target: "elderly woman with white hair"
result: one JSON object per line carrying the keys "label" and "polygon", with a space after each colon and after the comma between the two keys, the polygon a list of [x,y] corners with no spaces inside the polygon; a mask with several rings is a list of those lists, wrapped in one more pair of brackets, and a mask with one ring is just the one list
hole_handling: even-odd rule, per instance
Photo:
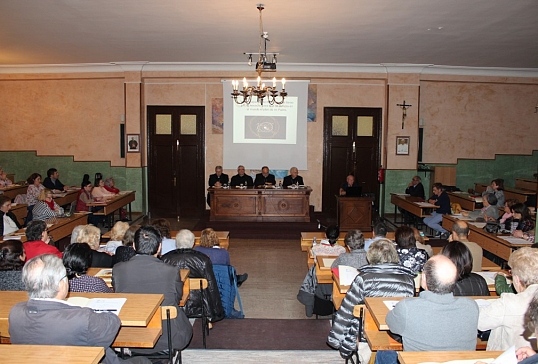
{"label": "elderly woman with white hair", "polygon": [[87,243],[92,250],[92,260],[91,267],[108,268],[112,268],[113,264],[113,260],[111,255],[107,253],[98,251],[100,248],[100,240],[101,234],[100,229],[90,224],[84,226],[80,231],[77,238],[77,243]]}
{"label": "elderly woman with white hair", "polygon": [[282,186],[285,188],[292,185],[304,185],[303,179],[302,177],[298,175],[298,169],[295,167],[291,167],[290,170],[290,175],[289,175],[285,177],[284,178]]}
{"label": "elderly woman with white hair", "polygon": [[224,311],[213,270],[213,266],[209,257],[206,255],[193,249],[195,238],[194,234],[188,230],[184,229],[179,231],[176,237],[176,249],[165,254],[160,258],[166,263],[184,269],[190,269],[189,278],[205,278],[208,282],[208,294],[202,296],[199,290],[191,290],[190,297],[185,306],[185,313],[189,316],[200,316],[202,312],[202,304],[206,307],[205,310],[212,323],[224,319]]}

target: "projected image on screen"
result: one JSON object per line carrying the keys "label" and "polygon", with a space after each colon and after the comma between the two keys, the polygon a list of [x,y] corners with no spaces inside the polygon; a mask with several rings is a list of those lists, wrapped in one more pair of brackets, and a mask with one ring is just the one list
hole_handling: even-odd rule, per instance
{"label": "projected image on screen", "polygon": [[279,139],[286,140],[286,116],[245,116],[245,133],[244,137],[246,140],[253,139]]}

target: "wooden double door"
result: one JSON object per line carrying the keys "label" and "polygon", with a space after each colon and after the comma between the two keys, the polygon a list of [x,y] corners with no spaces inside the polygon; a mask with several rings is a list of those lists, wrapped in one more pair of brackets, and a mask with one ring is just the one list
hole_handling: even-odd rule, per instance
{"label": "wooden double door", "polygon": [[323,172],[323,192],[322,197],[323,211],[331,216],[336,216],[337,202],[335,197],[338,193],[340,187],[346,180],[348,174],[353,173],[357,182],[362,189],[362,193],[373,194],[374,204],[379,200],[379,184],[377,180],[377,172],[380,165],[381,131],[381,117],[382,113],[380,108],[358,108],[328,107],[324,109],[324,149]]}
{"label": "wooden double door", "polygon": [[150,217],[199,217],[205,209],[205,171],[204,144],[205,108],[192,106],[147,106],[148,135],[148,204]]}

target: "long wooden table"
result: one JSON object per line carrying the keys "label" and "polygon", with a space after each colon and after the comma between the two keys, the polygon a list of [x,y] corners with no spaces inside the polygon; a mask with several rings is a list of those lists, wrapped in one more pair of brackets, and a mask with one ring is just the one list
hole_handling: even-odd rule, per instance
{"label": "long wooden table", "polygon": [[[476,198],[468,193],[464,192],[447,192],[450,198],[450,203],[459,203],[462,208],[469,211],[473,211],[477,209],[482,207],[482,203],[476,201]],[[480,196],[479,201],[483,198]]]}
{"label": "long wooden table", "polygon": [[98,364],[103,357],[105,352],[103,347],[78,346],[36,345],[24,345],[19,344],[15,345],[0,345],[0,358],[7,363],[25,364],[46,363],[91,364]]}
{"label": "long wooden table", "polygon": [[[128,298],[118,315],[121,321],[121,327],[115,340],[111,346],[115,347],[153,348],[162,333],[162,321],[160,305],[164,299],[163,294],[139,294],[117,293],[89,293],[73,292],[67,297],[108,298]],[[6,326],[11,308],[16,304],[28,300],[27,292],[22,291],[0,291],[0,321],[4,321],[1,326]]]}
{"label": "long wooden table", "polygon": [[23,225],[28,212],[28,208],[27,210],[28,205],[26,204],[12,204],[11,210],[17,218],[19,223]]}
{"label": "long wooden table", "polygon": [[[219,239],[219,247],[228,250],[229,246],[229,231],[215,231]],[[195,236],[195,245],[200,245],[201,231],[192,231]],[[110,231],[101,236],[102,239],[110,239]],[[176,238],[175,237],[179,231],[171,231],[170,234],[172,238]]]}
{"label": "long wooden table", "polygon": [[22,194],[26,194],[28,186],[16,184],[14,184],[7,187],[1,187],[0,190],[3,194],[13,200],[17,195]]}
{"label": "long wooden table", "polygon": [[65,206],[70,204],[76,201],[78,196],[79,191],[78,187],[77,189],[71,189],[66,192],[58,193],[57,194],[53,194],[53,198],[56,203],[60,206]]}
{"label": "long wooden table", "polygon": [[[69,217],[56,218],[55,222],[48,228],[49,234],[57,242],[61,239],[66,237],[70,235],[75,227],[79,225],[87,225],[87,213],[76,213]],[[21,236],[21,241],[26,242],[25,229],[21,229],[16,232],[10,235],[17,235]]]}
{"label": "long wooden table", "polygon": [[420,218],[427,217],[431,216],[431,211],[439,207],[433,204],[431,204],[421,198],[407,195],[391,193],[391,203],[395,206],[395,210],[394,214],[397,215],[397,207],[399,207],[415,216]]}
{"label": "long wooden table", "polygon": [[123,207],[128,205],[129,217],[132,221],[131,203],[135,200],[135,191],[122,191],[117,195],[110,199],[105,202],[97,202],[89,203],[88,206],[102,207],[102,209],[98,211],[94,212],[94,215],[104,215],[108,221],[110,218],[112,221],[107,225],[112,226],[113,221],[114,217],[114,213]]}
{"label": "long wooden table", "polygon": [[253,221],[261,222],[265,221],[276,222],[310,222],[310,208],[309,199],[312,189],[308,188],[293,189],[257,188],[250,187],[245,189],[231,188],[227,189],[221,188],[209,188],[208,191],[210,195],[211,206],[210,215],[210,221]]}
{"label": "long wooden table", "polygon": [[412,352],[400,351],[398,354],[398,360],[399,364],[418,364],[426,362],[436,362],[440,363],[455,360],[482,360],[491,358],[495,358],[501,355],[504,351],[446,351],[424,352]]}
{"label": "long wooden table", "polygon": [[[468,240],[476,243],[482,247],[485,250],[497,256],[502,259],[507,261],[512,252],[518,248],[531,245],[532,244],[521,239],[521,244],[510,243],[496,235],[487,232],[483,229],[477,227],[469,223],[470,234]],[[449,231],[452,229],[453,223],[458,219],[450,215],[443,215],[442,226]]]}

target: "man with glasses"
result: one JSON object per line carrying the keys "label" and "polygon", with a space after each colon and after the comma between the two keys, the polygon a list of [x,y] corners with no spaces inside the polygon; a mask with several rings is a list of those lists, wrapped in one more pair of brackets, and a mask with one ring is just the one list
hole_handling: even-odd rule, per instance
{"label": "man with glasses", "polygon": [[[65,301],[69,288],[66,271],[61,259],[51,254],[43,254],[28,261],[22,269],[22,280],[28,292],[29,300],[15,305],[11,310],[9,316],[9,329],[10,339],[13,344],[55,345],[105,347],[104,364],[129,363],[147,364],[152,362],[148,359],[141,356],[124,361],[118,358],[110,347],[118,332],[121,322],[117,315],[111,312],[95,312],[91,309],[70,305]],[[57,354],[61,362],[61,352]]]}
{"label": "man with glasses", "polygon": [[27,260],[29,260],[36,256],[43,254],[53,254],[62,259],[62,254],[56,247],[49,244],[52,237],[48,233],[47,224],[43,221],[38,220],[34,220],[28,224],[26,231],[27,242],[23,243],[26,254]]}
{"label": "man with glasses", "polygon": [[232,177],[230,184],[232,187],[239,186],[246,186],[250,187],[255,185],[251,176],[245,174],[245,168],[243,165],[239,165],[237,169],[238,174]]}

